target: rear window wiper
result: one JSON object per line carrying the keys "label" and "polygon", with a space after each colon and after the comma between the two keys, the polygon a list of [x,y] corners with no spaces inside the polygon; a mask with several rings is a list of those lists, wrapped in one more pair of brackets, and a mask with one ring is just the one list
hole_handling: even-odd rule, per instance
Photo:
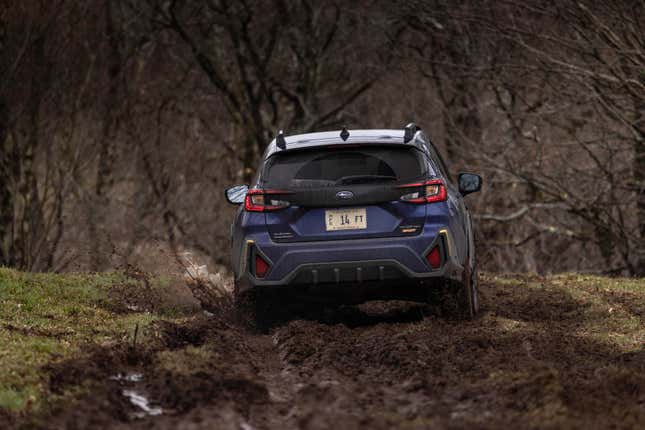
{"label": "rear window wiper", "polygon": [[345,185],[362,183],[379,182],[396,181],[399,179],[395,176],[383,175],[352,175],[339,178],[336,182],[337,185]]}

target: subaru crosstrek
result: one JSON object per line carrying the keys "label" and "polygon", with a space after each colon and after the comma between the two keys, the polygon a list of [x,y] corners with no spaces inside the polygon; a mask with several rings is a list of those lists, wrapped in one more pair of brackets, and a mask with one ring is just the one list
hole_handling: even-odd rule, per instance
{"label": "subaru crosstrek", "polygon": [[343,130],[286,136],[281,131],[267,147],[252,186],[237,185],[225,191],[228,202],[240,205],[231,229],[233,267],[238,308],[257,324],[270,319],[270,314],[281,308],[281,303],[271,302],[272,292],[281,291],[289,296],[342,293],[358,302],[373,298],[438,298],[441,311],[463,318],[472,318],[478,311],[477,277],[474,241],[471,217],[463,199],[464,195],[481,190],[481,176],[470,173],[460,173],[454,182],[437,150],[421,129],[411,123],[403,129]]}

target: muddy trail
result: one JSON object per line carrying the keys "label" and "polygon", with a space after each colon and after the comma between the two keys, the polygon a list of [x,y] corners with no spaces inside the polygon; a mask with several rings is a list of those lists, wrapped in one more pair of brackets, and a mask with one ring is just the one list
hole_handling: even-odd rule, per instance
{"label": "muddy trail", "polygon": [[[483,312],[476,321],[451,321],[424,313],[420,305],[403,302],[374,302],[328,312],[323,320],[298,319],[272,329],[268,334],[251,334],[232,323],[225,305],[222,312],[201,312],[180,323],[159,322],[140,335],[153,341],[95,346],[84,358],[61,363],[49,369],[51,393],[62,393],[79,385],[89,392],[72,405],[61,405],[24,426],[36,428],[193,429],[277,429],[502,428],[645,428],[645,353],[642,346],[627,354],[588,330],[588,318],[606,318],[604,305],[568,294],[566,289],[540,286],[540,278],[497,283],[486,277],[482,282]],[[645,307],[629,302],[630,296],[607,297],[618,311],[628,313],[641,327],[645,320]]]}

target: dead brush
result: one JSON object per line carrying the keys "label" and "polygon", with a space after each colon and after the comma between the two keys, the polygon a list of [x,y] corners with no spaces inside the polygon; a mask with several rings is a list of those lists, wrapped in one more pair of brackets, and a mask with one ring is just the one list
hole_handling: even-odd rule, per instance
{"label": "dead brush", "polygon": [[220,316],[228,315],[233,307],[233,280],[223,267],[215,272],[210,272],[206,265],[200,265],[196,263],[190,253],[186,252],[180,255],[180,261],[184,269],[184,278],[187,285],[196,299],[200,302],[202,308],[211,313]]}

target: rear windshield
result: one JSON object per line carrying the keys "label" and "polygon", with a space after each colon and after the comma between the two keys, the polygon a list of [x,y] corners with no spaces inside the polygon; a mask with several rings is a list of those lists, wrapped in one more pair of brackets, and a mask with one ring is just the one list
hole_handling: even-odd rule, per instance
{"label": "rear windshield", "polygon": [[269,187],[312,187],[383,183],[400,183],[420,178],[426,174],[425,164],[421,153],[413,148],[407,148],[367,146],[358,148],[340,148],[307,150],[295,152],[279,153],[271,157],[265,167],[263,178],[265,185]]}

